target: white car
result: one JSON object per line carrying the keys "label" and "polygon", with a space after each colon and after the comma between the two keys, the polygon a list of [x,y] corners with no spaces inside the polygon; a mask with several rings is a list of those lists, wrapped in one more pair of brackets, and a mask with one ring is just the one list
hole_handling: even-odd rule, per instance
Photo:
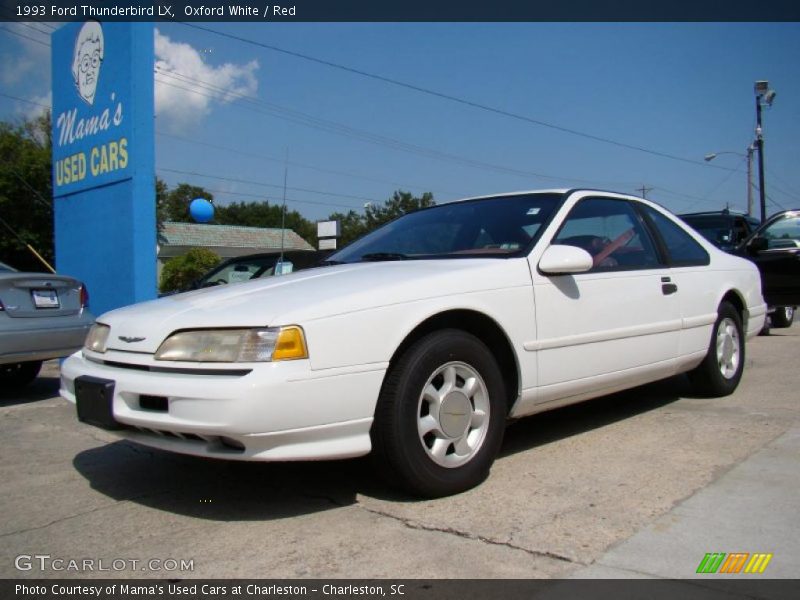
{"label": "white car", "polygon": [[329,257],[329,266],[272,278],[177,295],[116,310],[100,316],[83,349],[62,364],[61,395],[76,404],[79,420],[112,430],[137,443],[182,453],[226,459],[270,461],[336,459],[373,453],[390,481],[415,494],[432,497],[460,492],[484,481],[499,449],[506,421],[686,372],[705,394],[722,396],[735,391],[743,371],[746,339],[761,331],[766,314],[758,271],[752,262],[723,253],[656,204],[638,198],[589,190],[554,190],[475,198],[431,207],[401,217]]}

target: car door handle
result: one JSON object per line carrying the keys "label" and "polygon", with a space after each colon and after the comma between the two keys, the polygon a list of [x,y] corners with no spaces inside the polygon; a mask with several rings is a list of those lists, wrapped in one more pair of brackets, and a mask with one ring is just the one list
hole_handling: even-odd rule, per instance
{"label": "car door handle", "polygon": [[662,293],[665,295],[669,295],[678,292],[678,286],[673,283],[662,283]]}

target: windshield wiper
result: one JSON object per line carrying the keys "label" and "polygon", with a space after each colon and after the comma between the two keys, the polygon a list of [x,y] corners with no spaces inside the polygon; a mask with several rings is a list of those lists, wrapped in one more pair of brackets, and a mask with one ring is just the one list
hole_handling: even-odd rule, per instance
{"label": "windshield wiper", "polygon": [[369,253],[365,254],[361,257],[361,261],[382,261],[403,260],[407,260],[409,257],[406,255],[401,253],[383,252],[377,252],[373,253]]}

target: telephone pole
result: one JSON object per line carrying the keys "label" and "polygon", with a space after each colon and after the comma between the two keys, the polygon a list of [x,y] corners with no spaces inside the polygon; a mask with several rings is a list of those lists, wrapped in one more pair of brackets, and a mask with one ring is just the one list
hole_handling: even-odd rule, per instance
{"label": "telephone pole", "polygon": [[762,105],[772,106],[776,93],[773,89],[770,89],[768,81],[764,80],[755,81],[754,89],[755,93],[757,125],[756,126],[756,146],[758,153],[758,166],[760,205],[760,216],[763,223],[766,219],[766,197],[764,175],[764,144],[762,124]]}
{"label": "telephone pole", "polygon": [[646,187],[643,183],[641,188],[635,188],[637,189],[635,190],[640,192],[643,199],[647,199],[647,198],[646,194],[654,189],[654,188],[650,187]]}

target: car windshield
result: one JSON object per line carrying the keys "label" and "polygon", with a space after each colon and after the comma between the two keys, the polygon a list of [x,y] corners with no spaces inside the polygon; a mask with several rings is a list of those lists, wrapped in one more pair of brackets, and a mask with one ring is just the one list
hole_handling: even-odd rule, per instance
{"label": "car windshield", "polygon": [[328,263],[347,263],[371,261],[468,257],[506,257],[519,254],[529,247],[561,201],[562,195],[557,193],[538,193],[480,199],[449,203],[407,214],[366,235],[329,258]]}
{"label": "car windshield", "polygon": [[274,268],[279,259],[278,255],[263,257],[255,257],[251,258],[245,257],[217,268],[213,270],[201,278],[198,282],[198,287],[209,287],[222,284],[236,283],[258,278],[270,276],[274,274]]}

